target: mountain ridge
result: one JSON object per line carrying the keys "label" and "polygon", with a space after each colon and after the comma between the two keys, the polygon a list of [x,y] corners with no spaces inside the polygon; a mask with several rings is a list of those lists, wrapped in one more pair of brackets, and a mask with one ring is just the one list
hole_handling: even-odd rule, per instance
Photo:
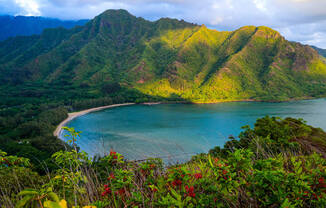
{"label": "mountain ridge", "polygon": [[[165,98],[177,97],[195,102],[213,102],[250,99],[257,100],[283,100],[308,97],[323,96],[326,92],[326,61],[312,48],[296,43],[289,42],[276,31],[264,26],[245,26],[230,32],[221,32],[180,20],[165,18],[152,22],[132,15],[127,10],[107,10],[90,21],[83,26],[71,29],[48,29],[38,36],[14,38],[0,43],[0,55],[4,55],[0,60],[0,74],[7,74],[0,81],[6,84],[33,82],[45,82],[51,85],[63,84],[69,86],[79,86],[77,85],[100,87],[107,83],[116,83],[120,85],[135,89],[147,95]],[[14,44],[15,51],[7,53]]]}
{"label": "mountain ridge", "polygon": [[93,19],[83,26],[67,29],[61,28],[44,30],[40,35],[14,37],[0,42],[0,141],[2,150],[12,154],[30,158],[40,172],[44,171],[43,166],[39,161],[44,160],[52,161],[50,156],[57,151],[66,149],[64,143],[53,135],[56,126],[67,117],[67,113],[102,106],[123,103],[162,102],[207,103],[233,101],[282,101],[321,97],[326,97],[326,61],[313,48],[285,40],[278,32],[266,27],[246,26],[234,31],[218,31],[209,29],[203,25],[197,25],[180,20],[164,18],[154,22],[135,17],[124,11],[109,10]]}
{"label": "mountain ridge", "polygon": [[310,45],[310,47],[311,47],[317,51],[320,55],[326,58],[326,49],[324,49],[314,46]]}

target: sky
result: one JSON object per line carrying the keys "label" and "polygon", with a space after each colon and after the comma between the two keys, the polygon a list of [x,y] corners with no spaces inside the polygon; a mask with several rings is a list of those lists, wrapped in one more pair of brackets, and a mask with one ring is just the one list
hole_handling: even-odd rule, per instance
{"label": "sky", "polygon": [[200,24],[204,24],[210,28],[220,30],[234,30],[242,26],[249,25],[253,25],[257,26],[264,25],[279,31],[286,39],[316,46],[326,49],[326,0],[0,0],[0,14],[35,16],[52,17],[62,19],[91,19],[107,9],[126,9],[133,15],[142,17],[149,20],[156,20],[162,17],[168,17],[180,19],[190,22]]}

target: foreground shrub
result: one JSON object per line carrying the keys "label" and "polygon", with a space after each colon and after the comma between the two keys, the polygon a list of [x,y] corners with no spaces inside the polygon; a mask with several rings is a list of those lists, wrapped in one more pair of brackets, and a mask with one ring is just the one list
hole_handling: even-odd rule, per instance
{"label": "foreground shrub", "polygon": [[[32,190],[26,190],[17,195],[14,189],[8,198],[13,202],[19,200],[18,204],[27,201],[29,205],[36,201],[40,204],[58,203],[65,202],[69,206],[87,206],[91,204],[99,208],[110,207],[285,207],[326,207],[326,160],[323,154],[313,153],[304,150],[302,145],[292,138],[302,137],[307,141],[310,135],[314,134],[315,129],[311,128],[299,120],[287,119],[279,119],[266,117],[257,121],[254,130],[247,127],[240,135],[240,139],[233,138],[222,148],[216,148],[209,154],[201,154],[196,156],[190,161],[183,164],[164,167],[161,159],[149,159],[142,162],[136,162],[126,161],[121,154],[113,151],[105,157],[91,161],[86,153],[75,150],[58,152],[53,155],[54,162],[58,165],[58,169],[46,177],[50,178]],[[31,198],[25,198],[28,191],[32,191],[35,195]],[[1,169],[6,170],[14,168],[4,164]],[[28,168],[17,163],[16,168]],[[30,184],[25,184],[25,189]],[[55,192],[57,198],[53,198]],[[6,189],[11,189],[7,185]]]}

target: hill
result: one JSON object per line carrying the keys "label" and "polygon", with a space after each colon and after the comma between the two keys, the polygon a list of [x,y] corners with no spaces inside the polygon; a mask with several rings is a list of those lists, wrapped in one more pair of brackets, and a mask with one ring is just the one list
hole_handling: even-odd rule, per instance
{"label": "hill", "polygon": [[[208,102],[243,100],[258,100],[277,101],[324,96],[326,92],[326,60],[311,47],[287,41],[276,31],[266,27],[247,26],[231,32],[223,32],[178,20],[165,18],[152,22],[134,16],[123,10],[108,10],[82,26],[69,29],[61,28],[45,29],[40,35],[12,37],[0,43],[0,188],[0,204],[6,207],[28,207],[32,206],[63,207],[65,202],[70,206],[94,205],[98,207],[280,207],[326,207],[325,166],[326,134],[323,130],[307,125],[304,121],[290,118],[283,119],[266,117],[258,120],[253,128],[246,126],[237,139],[232,137],[223,147],[216,147],[207,154],[199,154],[187,163],[164,168],[160,158],[134,162],[124,160],[122,155],[113,151],[103,158],[89,158],[86,153],[76,151],[76,146],[67,144],[52,135],[57,125],[67,117],[67,113],[88,108],[118,103],[156,101]],[[70,128],[70,138],[73,142],[77,133]]]}
{"label": "hill", "polygon": [[163,18],[154,22],[135,17],[124,10],[108,10],[82,26],[69,29],[61,28],[46,29],[39,35],[14,37],[0,42],[0,139],[1,149],[9,154],[30,158],[38,171],[44,171],[39,161],[47,160],[49,169],[53,168],[50,158],[53,153],[66,148],[64,143],[53,135],[56,126],[67,117],[66,113],[90,108],[118,103],[159,101],[202,102],[211,102],[245,100],[255,100],[276,101],[325,96],[326,90],[326,60],[310,47],[287,41],[276,31],[266,27],[246,26],[232,32],[223,32],[209,29],[205,27],[173,19]]}
{"label": "hill", "polygon": [[[108,10],[87,23],[85,26],[72,29],[48,29],[38,36],[23,37],[13,38],[0,43],[0,82],[4,84],[45,83],[49,85],[80,86],[94,87],[101,90],[106,83],[115,83],[151,96],[159,96],[163,98],[178,98],[194,102],[210,102],[244,100],[271,100],[276,101],[321,96],[325,95],[326,89],[326,59],[322,57],[311,47],[287,41],[278,32],[266,27],[246,26],[232,32],[222,32],[182,21],[165,18],[152,22],[134,16],[123,10]],[[97,89],[92,93],[99,93]]]}
{"label": "hill", "polygon": [[74,27],[78,25],[80,26],[85,24],[89,20],[67,21],[60,20],[58,19],[41,17],[27,16],[11,16],[7,15],[5,16],[0,16],[0,41],[4,40],[10,37],[22,36],[26,36],[38,34],[41,34],[44,29],[49,28],[54,28],[61,27],[69,29]]}
{"label": "hill", "polygon": [[326,57],[326,49],[319,48],[315,46],[310,46],[317,51],[321,56]]}

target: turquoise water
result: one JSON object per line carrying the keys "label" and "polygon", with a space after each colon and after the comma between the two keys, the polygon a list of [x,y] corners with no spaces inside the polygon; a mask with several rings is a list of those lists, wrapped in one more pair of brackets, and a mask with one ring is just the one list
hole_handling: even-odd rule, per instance
{"label": "turquoise water", "polygon": [[311,125],[322,128],[326,130],[326,99],[319,99],[315,100],[309,100],[278,103],[246,102],[221,103],[217,104],[173,104],[151,105],[136,105],[113,108],[87,114],[70,121],[67,125],[83,132],[77,143],[80,147],[92,156],[98,154],[102,155],[108,152],[112,149],[122,154],[129,159],[144,159],[148,157],[161,157],[167,162],[181,162],[189,159],[193,155],[197,153],[206,152],[215,146],[223,146],[230,135],[237,136],[241,131],[241,127],[245,125],[253,125],[257,118],[267,115],[273,116],[303,118]]}

